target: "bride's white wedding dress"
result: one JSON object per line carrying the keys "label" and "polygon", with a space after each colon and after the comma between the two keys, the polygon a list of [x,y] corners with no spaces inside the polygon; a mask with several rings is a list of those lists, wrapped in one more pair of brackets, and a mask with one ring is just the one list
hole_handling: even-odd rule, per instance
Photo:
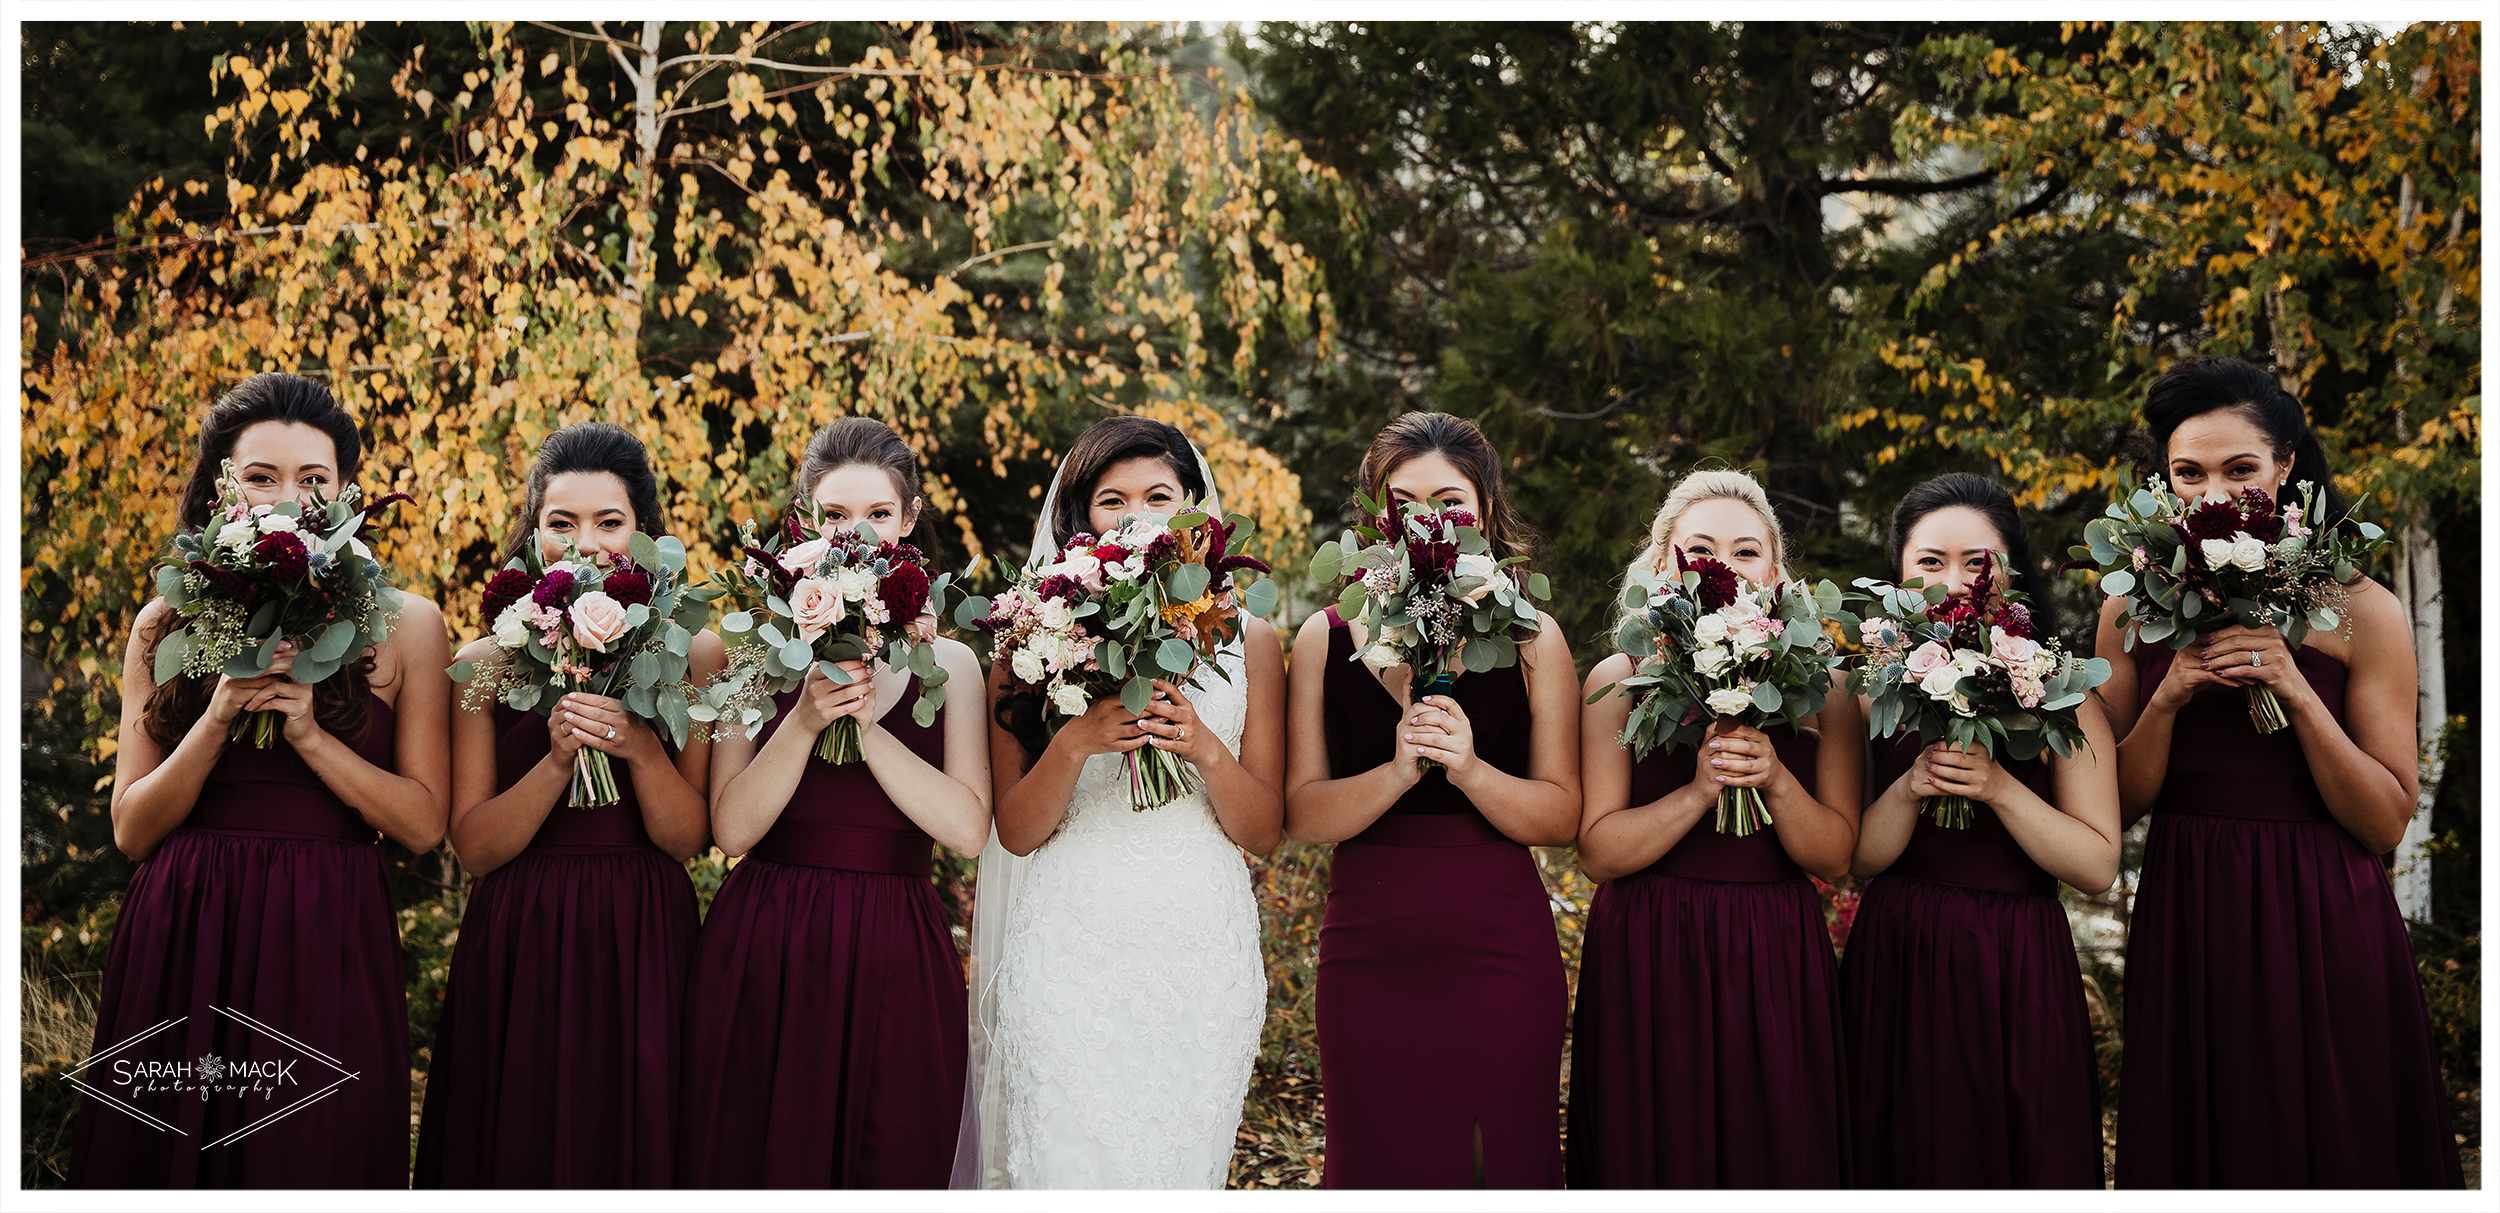
{"label": "bride's white wedding dress", "polygon": [[[1130,808],[1121,754],[1089,758],[1058,831],[1029,857],[1000,951],[991,1064],[998,1089],[1000,1180],[1016,1188],[1216,1188],[1225,1182],[1242,1103],[1259,1044],[1266,1000],[1256,907],[1244,856],[1223,832],[1205,792],[1141,813]],[[1246,717],[1246,672],[1237,642],[1217,654],[1228,680],[1202,671],[1187,693],[1200,719],[1237,755]]]}

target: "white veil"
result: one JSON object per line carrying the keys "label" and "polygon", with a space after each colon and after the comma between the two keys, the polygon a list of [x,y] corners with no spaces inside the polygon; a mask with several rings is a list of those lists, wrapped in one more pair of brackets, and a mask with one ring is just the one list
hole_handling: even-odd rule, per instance
{"label": "white veil", "polygon": [[[997,980],[1008,925],[1015,920],[1017,898],[1031,857],[1014,855],[1001,845],[994,825],[977,862],[975,899],[969,926],[969,1042],[963,1112],[949,1189],[1006,1188],[1003,1092],[990,1063],[997,1023]],[[1061,476],[1055,471],[1036,525],[1026,567],[1055,553],[1059,545],[1053,522]],[[1221,507],[1212,470],[1202,451],[1191,441],[1205,493],[1199,508],[1221,518]]]}

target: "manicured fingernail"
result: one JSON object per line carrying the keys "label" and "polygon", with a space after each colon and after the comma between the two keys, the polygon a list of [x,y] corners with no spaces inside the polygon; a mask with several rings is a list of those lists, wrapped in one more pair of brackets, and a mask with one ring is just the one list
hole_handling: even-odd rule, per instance
{"label": "manicured fingernail", "polygon": [[1715,751],[1722,748],[1719,742],[1714,741],[1711,744],[1710,748]]}

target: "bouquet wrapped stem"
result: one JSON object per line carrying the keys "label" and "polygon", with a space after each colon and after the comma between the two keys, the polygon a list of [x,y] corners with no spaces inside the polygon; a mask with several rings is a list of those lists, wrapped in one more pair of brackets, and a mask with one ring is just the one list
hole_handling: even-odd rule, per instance
{"label": "bouquet wrapped stem", "polygon": [[[1444,671],[1433,674],[1427,679],[1422,679],[1414,686],[1411,698],[1413,702],[1419,703],[1427,696],[1448,694],[1454,686],[1454,674]],[[1419,771],[1429,771],[1439,769],[1444,765],[1434,759],[1418,756],[1416,761]]]}
{"label": "bouquet wrapped stem", "polygon": [[1126,754],[1126,768],[1132,810],[1141,812],[1170,804],[1199,790],[1203,785],[1193,766],[1174,753],[1148,745]]}

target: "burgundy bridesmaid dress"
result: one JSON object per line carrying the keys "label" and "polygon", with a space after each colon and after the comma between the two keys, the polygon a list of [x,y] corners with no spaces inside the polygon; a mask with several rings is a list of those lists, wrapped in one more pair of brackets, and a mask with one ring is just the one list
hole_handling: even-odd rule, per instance
{"label": "burgundy bridesmaid dress", "polygon": [[[1574,1028],[1568,1152],[1570,1185],[1596,1188],[1844,1188],[1852,1185],[1837,967],[1819,896],[1769,828],[1742,838],[1717,833],[1707,812],[1677,844],[1648,868],[1602,885],[1588,915]],[[1694,752],[1661,750],[1633,765],[1629,804],[1651,804],[1694,780]],[[1783,764],[1810,793],[1816,781],[1816,743],[1783,727],[1767,731]]]}
{"label": "burgundy bridesmaid dress", "polygon": [[[2031,860],[1992,810],[1976,805],[1968,829],[1941,828],[1923,811],[1902,854],[1867,887],[1841,965],[1856,1185],[1862,1188],[2100,1188],[2103,1177],[2090,1028],[2079,967],[2056,880]],[[1881,794],[1910,769],[1924,745],[1907,735],[1876,743],[1874,792]],[[2024,786],[2054,804],[2053,774],[2045,761],[2004,764]]]}
{"label": "burgundy bridesmaid dress", "polygon": [[[967,1048],[967,978],[930,878],[933,840],[898,809],[864,762],[836,766],[810,758],[788,804],[764,838],[731,870],[705,919],[687,998],[681,1188],[946,1188],[960,1121]],[[944,721],[918,727],[908,706],[918,699],[917,678],[881,722],[898,741],[935,767],[944,767]],[[779,710],[757,744],[777,733],[797,695],[778,696]]]}
{"label": "burgundy bridesmaid dress", "polygon": [[[1500,834],[1442,772],[1432,771],[1364,832],[1335,846],[1318,958],[1315,996],[1326,1125],[1325,1184],[1337,1188],[1551,1188],[1562,1182],[1557,1101],[1569,994],[1547,893],[1530,850]],[[1391,759],[1403,710],[1370,670],[1354,662],[1351,634],[1332,608],[1324,692],[1331,778],[1356,775]],[[1470,717],[1478,758],[1517,776],[1529,772],[1530,705],[1519,669],[1460,676],[1450,693]]]}
{"label": "burgundy bridesmaid dress", "polygon": [[[452,961],[428,1080],[415,1165],[417,1188],[567,1188],[672,1187],[675,1177],[682,993],[698,930],[696,896],[682,864],[651,844],[626,762],[614,761],[617,805],[572,808],[562,792],[524,852],[473,882]],[[550,750],[546,717],[496,707],[498,788],[511,788]]]}
{"label": "burgundy bridesmaid dress", "polygon": [[[2128,949],[2115,1180],[2128,1188],[2460,1188],[2460,1164],[2412,951],[2385,868],[2329,815],[2293,729],[2260,736],[2248,718],[2244,689],[2201,687],[2174,722],[2166,780],[2152,812]],[[2346,667],[2311,647],[2301,648],[2295,663],[2335,720],[2343,720]],[[2135,650],[2141,702],[2149,703],[2175,654],[2155,643]]]}
{"label": "burgundy bridesmaid dress", "polygon": [[[230,744],[212,768],[189,815],[136,870],[120,911],[102,987],[92,1063],[77,1075],[86,1092],[77,1114],[69,1183],[81,1188],[405,1188],[407,1180],[408,1043],[402,958],[378,833],[335,795],[280,736],[268,750]],[[388,771],[394,754],[394,713],[376,696],[358,755]],[[123,1077],[184,1068],[163,1078]]]}

